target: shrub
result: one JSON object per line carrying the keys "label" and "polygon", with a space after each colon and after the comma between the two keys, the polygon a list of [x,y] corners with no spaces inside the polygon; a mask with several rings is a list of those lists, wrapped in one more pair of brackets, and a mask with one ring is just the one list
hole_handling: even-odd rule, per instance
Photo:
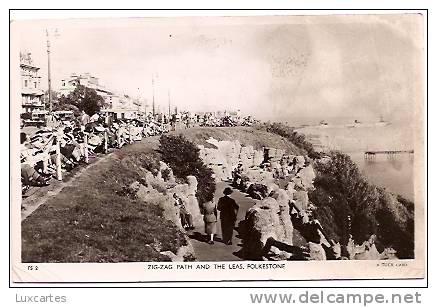
{"label": "shrub", "polygon": [[159,156],[158,154],[154,152],[155,153],[150,153],[141,157],[141,162],[142,167],[143,167],[149,171],[155,176],[157,175],[160,168],[159,160]]}
{"label": "shrub", "polygon": [[[392,205],[393,198],[387,197],[381,197],[381,206],[377,211],[375,215],[379,224],[383,226],[378,228],[377,235],[383,246],[388,247],[393,247],[397,252],[397,256],[402,259],[410,259],[414,258],[414,218],[413,211],[408,211],[408,216],[400,218],[399,212],[406,208],[400,201],[401,207],[397,208]],[[410,205],[412,203],[402,198],[401,199]]]}
{"label": "shrub", "polygon": [[170,166],[175,176],[180,179],[186,180],[187,176],[191,175],[195,176],[198,182],[198,186],[197,197],[200,205],[213,199],[215,190],[215,183],[212,170],[204,164],[199,155],[199,150],[195,144],[191,142],[181,135],[162,135],[160,139],[160,145],[159,150],[162,160]]}
{"label": "shrub", "polygon": [[356,165],[349,156],[340,152],[330,152],[331,161],[327,163],[316,163],[316,178],[314,183],[315,189],[309,193],[309,200],[317,206],[316,213],[325,230],[331,238],[340,240],[341,244],[346,244],[350,234],[359,245],[373,234],[377,234],[378,246],[392,247],[396,250],[399,258],[414,258],[414,204],[399,196],[394,197],[384,190],[369,184]]}
{"label": "shrub", "polygon": [[162,177],[165,181],[168,181],[170,178],[170,169],[163,169],[161,173]]}

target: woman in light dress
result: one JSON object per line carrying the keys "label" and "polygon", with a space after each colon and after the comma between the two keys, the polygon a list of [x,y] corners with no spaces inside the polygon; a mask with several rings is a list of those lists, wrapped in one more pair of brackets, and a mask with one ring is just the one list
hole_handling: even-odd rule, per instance
{"label": "woman in light dress", "polygon": [[203,219],[205,224],[205,232],[207,236],[208,240],[208,244],[214,244],[214,235],[216,231],[217,213],[217,209],[215,204],[211,201],[204,204],[203,207],[204,215]]}

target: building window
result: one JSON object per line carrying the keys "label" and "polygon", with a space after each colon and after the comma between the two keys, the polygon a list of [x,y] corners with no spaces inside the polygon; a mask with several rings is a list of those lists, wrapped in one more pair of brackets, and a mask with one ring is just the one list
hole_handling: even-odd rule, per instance
{"label": "building window", "polygon": [[28,80],[24,80],[24,87],[27,87],[28,85]]}
{"label": "building window", "polygon": [[37,82],[34,82],[34,88],[37,88]]}

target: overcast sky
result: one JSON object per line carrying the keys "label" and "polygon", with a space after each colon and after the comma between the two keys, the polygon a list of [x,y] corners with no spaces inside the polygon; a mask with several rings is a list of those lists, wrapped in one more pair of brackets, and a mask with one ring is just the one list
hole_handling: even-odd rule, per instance
{"label": "overcast sky", "polygon": [[74,72],[78,74],[88,72],[100,78],[101,83],[109,89],[134,96],[140,95],[150,102],[152,95],[152,75],[155,80],[155,101],[164,108],[167,104],[169,91],[172,104],[181,109],[200,111],[238,109],[263,119],[313,118],[345,116],[352,118],[377,118],[381,115],[389,119],[408,119],[411,114],[412,104],[420,99],[417,89],[420,84],[422,47],[420,15],[381,16],[303,17],[190,18],[166,19],[106,19],[90,21],[86,20],[16,22],[13,35],[19,39],[20,49],[31,52],[36,65],[41,66],[42,87],[47,88],[47,62],[45,29],[58,30],[59,38],[52,38],[52,79],[54,90],[60,86],[60,80]]}

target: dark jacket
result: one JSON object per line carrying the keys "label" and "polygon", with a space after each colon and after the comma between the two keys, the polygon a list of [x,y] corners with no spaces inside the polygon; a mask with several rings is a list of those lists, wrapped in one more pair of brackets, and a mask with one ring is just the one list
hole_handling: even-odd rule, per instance
{"label": "dark jacket", "polygon": [[235,201],[235,200],[231,198],[228,196],[224,196],[219,199],[217,208],[220,212],[220,218],[223,219],[235,221],[236,220],[239,207]]}

